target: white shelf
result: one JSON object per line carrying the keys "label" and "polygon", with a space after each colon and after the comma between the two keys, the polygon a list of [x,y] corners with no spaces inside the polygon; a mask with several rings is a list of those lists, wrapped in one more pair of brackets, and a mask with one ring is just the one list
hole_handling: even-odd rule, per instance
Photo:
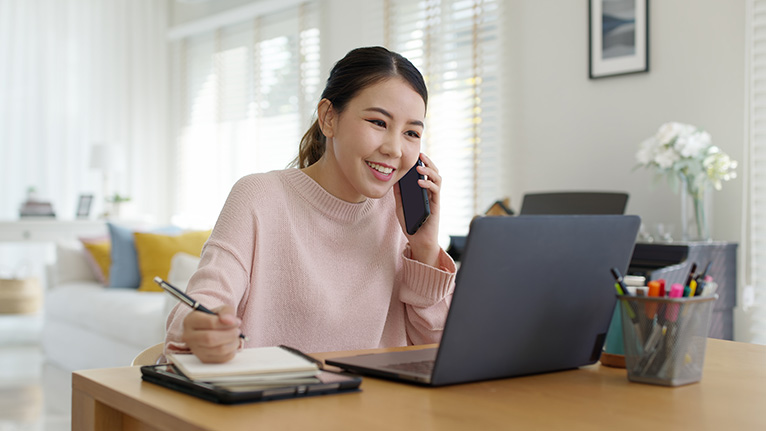
{"label": "white shelf", "polygon": [[45,219],[39,219],[25,219],[10,221],[0,221],[0,242],[55,242],[60,240],[75,239],[82,236],[90,236],[107,235],[106,223],[104,221],[90,220],[67,220]]}

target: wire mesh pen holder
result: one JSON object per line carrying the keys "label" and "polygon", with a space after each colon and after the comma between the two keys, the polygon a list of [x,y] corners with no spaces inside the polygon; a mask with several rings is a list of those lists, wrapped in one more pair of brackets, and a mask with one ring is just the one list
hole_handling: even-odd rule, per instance
{"label": "wire mesh pen holder", "polygon": [[696,382],[701,379],[710,320],[712,309],[718,296],[674,298],[642,297],[618,295],[622,323],[626,368],[629,381],[671,386],[678,386]]}

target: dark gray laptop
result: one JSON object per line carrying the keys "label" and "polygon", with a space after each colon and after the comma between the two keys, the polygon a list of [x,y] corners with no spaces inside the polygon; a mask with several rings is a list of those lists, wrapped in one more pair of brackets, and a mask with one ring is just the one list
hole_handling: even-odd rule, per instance
{"label": "dark gray laptop", "polygon": [[629,194],[621,192],[544,192],[542,193],[528,193],[524,195],[520,210],[520,215],[572,215],[576,214],[585,215],[604,215],[608,214],[617,215],[624,214]]}
{"label": "dark gray laptop", "polygon": [[597,362],[616,303],[614,281],[609,269],[615,267],[624,273],[630,260],[640,222],[638,216],[604,215],[554,215],[549,216],[489,217],[477,218],[472,222],[460,268],[456,277],[456,286],[442,338],[438,348],[334,358],[325,362],[356,373],[436,386],[542,373],[575,368]]}

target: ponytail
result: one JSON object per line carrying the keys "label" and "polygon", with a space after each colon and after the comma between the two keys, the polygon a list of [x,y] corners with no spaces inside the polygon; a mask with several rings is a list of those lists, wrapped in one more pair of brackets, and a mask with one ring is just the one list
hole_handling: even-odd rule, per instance
{"label": "ponytail", "polygon": [[290,166],[302,169],[312,165],[320,159],[324,153],[326,145],[326,138],[323,134],[319,124],[318,118],[307,131],[302,138],[300,142],[298,156],[291,162]]}

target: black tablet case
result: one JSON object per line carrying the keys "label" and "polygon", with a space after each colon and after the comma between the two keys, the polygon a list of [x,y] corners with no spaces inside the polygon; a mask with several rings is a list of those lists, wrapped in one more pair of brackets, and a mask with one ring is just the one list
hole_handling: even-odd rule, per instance
{"label": "black tablet case", "polygon": [[236,404],[321,395],[334,394],[358,391],[362,380],[360,377],[328,371],[321,371],[317,378],[321,381],[317,383],[267,387],[256,390],[247,390],[239,391],[231,390],[209,383],[193,381],[186,377],[171,364],[161,364],[141,366],[142,380],[160,385],[177,391],[220,404]]}

